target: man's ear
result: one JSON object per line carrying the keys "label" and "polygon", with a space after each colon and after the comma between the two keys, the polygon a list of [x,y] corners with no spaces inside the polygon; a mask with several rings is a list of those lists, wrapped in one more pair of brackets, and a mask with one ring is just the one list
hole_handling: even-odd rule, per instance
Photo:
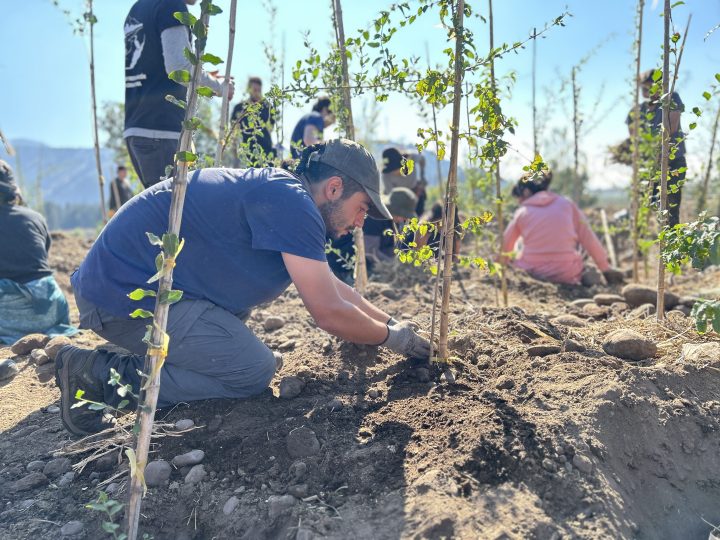
{"label": "man's ear", "polygon": [[342,197],[343,191],[343,186],[342,179],[338,176],[331,176],[327,181],[325,187],[325,197],[330,201],[334,201],[338,200]]}

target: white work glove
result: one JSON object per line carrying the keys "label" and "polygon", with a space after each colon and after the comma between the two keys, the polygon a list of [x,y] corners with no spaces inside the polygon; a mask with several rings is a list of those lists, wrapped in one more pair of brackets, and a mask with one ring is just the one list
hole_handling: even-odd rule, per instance
{"label": "white work glove", "polygon": [[395,352],[412,357],[421,358],[429,358],[430,352],[430,344],[428,340],[420,336],[417,332],[418,328],[417,324],[411,321],[399,322],[391,326],[388,323],[388,335],[385,341],[381,345]]}

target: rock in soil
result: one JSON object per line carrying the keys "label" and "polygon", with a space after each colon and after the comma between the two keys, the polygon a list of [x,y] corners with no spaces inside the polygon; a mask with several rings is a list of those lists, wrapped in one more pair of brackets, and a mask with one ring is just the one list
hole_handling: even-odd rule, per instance
{"label": "rock in soil", "polygon": [[276,373],[279,373],[282,369],[284,364],[283,360],[283,356],[280,352],[276,351],[273,351],[273,355],[275,359],[276,365]]}
{"label": "rock in soil", "polygon": [[74,471],[71,471],[64,473],[56,483],[59,487],[65,487],[69,485],[74,481],[75,477],[75,473]]}
{"label": "rock in soil", "polygon": [[167,485],[172,471],[171,465],[167,461],[161,460],[151,461],[146,467],[145,472],[145,479],[146,483],[149,487],[162,486]]}
{"label": "rock in soil", "polygon": [[295,482],[299,482],[303,480],[307,473],[307,464],[302,461],[296,461],[291,464],[289,471],[289,475],[293,478]]}
{"label": "rock in soil", "polygon": [[575,307],[579,309],[581,309],[586,305],[594,303],[593,299],[588,298],[584,298],[582,299],[577,299],[570,302],[570,306]]}
{"label": "rock in soil", "polygon": [[628,318],[633,319],[643,319],[648,317],[656,313],[656,309],[654,304],[647,303],[640,306],[632,310],[627,316]]}
{"label": "rock in soil", "polygon": [[602,345],[604,351],[610,355],[627,360],[636,361],[644,360],[648,358],[654,357],[657,352],[657,347],[655,343],[647,339],[637,332],[625,329],[621,329],[613,332],[607,336]]}
{"label": "rock in soil", "polygon": [[45,466],[45,462],[39,460],[36,460],[29,462],[26,467],[27,472],[41,471],[43,470]]}
{"label": "rock in soil", "polygon": [[118,457],[119,457],[117,452],[112,452],[99,458],[95,463],[95,471],[103,472],[112,470],[116,466],[118,465]]}
{"label": "rock in soil", "polygon": [[45,466],[43,470],[43,474],[51,478],[59,476],[71,470],[72,464],[68,458],[61,457],[50,460]]}
{"label": "rock in soil", "polygon": [[338,411],[342,409],[343,407],[343,403],[340,399],[336,397],[327,403],[326,407],[332,411]]}
{"label": "rock in soil", "polygon": [[176,468],[179,468],[187,466],[195,465],[203,461],[205,454],[203,450],[196,449],[191,451],[173,458],[172,463]]}
{"label": "rock in soil", "polygon": [[588,457],[584,455],[580,454],[575,454],[572,461],[573,466],[585,474],[590,474],[593,469],[593,464],[592,460]]}
{"label": "rock in soil", "polygon": [[515,383],[512,379],[508,378],[502,378],[495,385],[497,389],[504,390],[509,390],[515,387]]}
{"label": "rock in soil", "polygon": [[556,354],[561,352],[561,347],[557,345],[541,344],[537,345],[529,346],[526,350],[529,356],[538,357],[542,357],[547,356],[552,354]]}
{"label": "rock in soil", "polygon": [[305,386],[305,382],[298,377],[288,376],[281,379],[279,386],[279,398],[291,399],[300,395]]}
{"label": "rock in soil", "polygon": [[51,362],[51,359],[43,349],[34,349],[30,354],[30,359],[37,365],[43,365]]}
{"label": "rock in soil", "polygon": [[33,472],[14,482],[9,485],[9,491],[12,493],[21,492],[25,491],[48,484],[49,482],[48,478],[43,473],[37,472]]}
{"label": "rock in soil", "polygon": [[621,313],[629,310],[630,309],[629,305],[625,302],[623,301],[619,301],[621,302],[615,302],[610,306],[611,310],[615,313]]}
{"label": "rock in soil", "polygon": [[286,322],[283,317],[275,316],[271,316],[266,318],[263,324],[264,329],[269,332],[272,331],[277,330],[285,326]]}
{"label": "rock in soil", "polygon": [[577,341],[569,338],[564,340],[561,347],[563,352],[584,352],[586,349],[584,345]]}
{"label": "rock in soil", "polygon": [[42,348],[50,341],[50,337],[43,334],[30,334],[25,336],[14,343],[11,348],[12,353],[16,355],[26,355],[35,349]]}
{"label": "rock in soil", "polygon": [[14,361],[7,359],[0,362],[0,381],[6,380],[15,377],[19,371],[19,369]]}
{"label": "rock in soil", "polygon": [[282,515],[292,508],[296,504],[296,499],[291,495],[284,495],[280,496],[272,496],[268,498],[268,517],[272,520]]}
{"label": "rock in soil", "polygon": [[60,407],[59,407],[55,405],[51,405],[47,407],[46,412],[52,414],[56,414],[60,412]]}
{"label": "rock in soil", "polygon": [[226,502],[223,507],[223,515],[229,515],[236,509],[240,502],[239,498],[235,496],[231,496]]}
{"label": "rock in soil", "polygon": [[691,308],[684,305],[679,304],[672,309],[671,312],[676,312],[681,313],[684,317],[690,316],[691,312],[692,312]]}
{"label": "rock in soil", "polygon": [[185,477],[185,483],[190,485],[194,485],[200,483],[206,478],[207,474],[202,464],[193,466]]}
{"label": "rock in soil", "polygon": [[570,327],[574,327],[578,328],[587,326],[587,322],[579,317],[572,315],[563,315],[550,319],[551,324],[557,324]]}
{"label": "rock in soil", "polygon": [[191,419],[181,419],[176,422],[174,426],[176,430],[180,431],[184,431],[190,429],[195,426],[195,422]]}
{"label": "rock in soil", "polygon": [[309,428],[303,426],[293,430],[287,435],[286,441],[287,451],[292,458],[299,458],[312,456],[317,454],[320,449],[320,444],[314,432]]}
{"label": "rock in soil", "polygon": [[683,345],[681,359],[685,362],[695,364],[703,364],[708,363],[717,366],[720,362],[720,342],[708,342],[706,343],[688,343]]}
{"label": "rock in soil", "polygon": [[63,346],[68,345],[72,343],[68,337],[64,336],[58,336],[49,340],[44,349],[45,352],[52,361],[54,361],[58,352]]}
{"label": "rock in soil", "polygon": [[598,294],[593,297],[594,302],[598,305],[606,306],[610,306],[614,303],[619,302],[623,302],[625,301],[624,297],[619,295],[613,294],[606,294]]}
{"label": "rock in soil", "polygon": [[82,522],[78,521],[71,521],[63,525],[60,531],[61,536],[66,536],[64,537],[73,536],[77,536],[83,532],[84,526]]}
{"label": "rock in soil", "polygon": [[[651,304],[656,307],[657,297],[657,291],[650,287],[637,284],[629,284],[622,288],[622,294],[628,304],[632,307],[638,307],[644,304]],[[666,291],[664,297],[666,310],[671,309],[679,303],[679,297],[673,293]]]}
{"label": "rock in soil", "polygon": [[288,487],[288,494],[300,499],[307,497],[308,491],[308,485],[304,483],[302,484],[298,484],[292,485]]}
{"label": "rock in soil", "polygon": [[584,314],[595,319],[601,319],[605,318],[609,315],[610,311],[607,306],[600,306],[596,304],[592,303],[593,304],[588,304],[583,307],[582,310]]}

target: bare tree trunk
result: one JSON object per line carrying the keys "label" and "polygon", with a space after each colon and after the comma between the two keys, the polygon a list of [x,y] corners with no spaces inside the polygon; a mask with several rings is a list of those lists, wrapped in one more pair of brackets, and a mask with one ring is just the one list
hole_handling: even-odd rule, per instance
{"label": "bare tree trunk", "polygon": [[[167,352],[168,336],[166,332],[170,302],[165,298],[172,289],[174,258],[177,252],[170,254],[171,258],[164,258],[164,266],[165,270],[159,280],[150,343],[147,350],[138,405],[136,425],[139,426],[134,453],[135,463],[128,493],[128,505],[126,511],[126,529],[129,540],[137,540],[142,498],[145,487],[144,477],[160,386],[160,373]],[[202,68],[202,58],[206,39],[195,39],[196,47],[195,56],[199,61],[194,65],[188,89],[185,117],[179,143],[179,152],[176,158],[169,218],[168,234],[178,236],[180,230],[186,190],[189,163],[179,158],[192,149],[192,130],[186,127],[195,114],[198,98],[196,91]],[[203,10],[200,21],[207,28],[209,17],[208,11]]]}
{"label": "bare tree trunk", "polygon": [[579,90],[577,86],[576,75],[576,68],[573,66],[571,73],[573,100],[573,127],[574,149],[573,153],[574,157],[573,168],[573,199],[579,206],[582,191],[581,189],[579,171],[579,125],[578,106]]}
{"label": "bare tree trunk", "polygon": [[[497,259],[501,261],[502,255],[504,224],[502,192],[500,169],[500,162],[498,157],[494,164],[495,173],[496,195],[497,204],[496,209],[496,213],[498,226],[497,245]],[[488,20],[489,28],[489,42],[491,53],[494,49],[494,25],[492,0],[488,0],[489,10],[489,16]],[[508,302],[507,279],[504,271],[501,269],[500,278],[501,291],[503,300],[503,306],[507,308]],[[493,95],[497,93],[494,65],[494,57],[491,56],[490,65],[490,72]],[[535,111],[533,106],[533,117]]]}
{"label": "bare tree trunk", "polygon": [[[664,230],[666,221],[667,187],[669,160],[670,126],[669,118],[671,98],[669,91],[670,85],[669,61],[670,51],[670,27],[671,9],[670,0],[664,0],[664,14],[663,21],[664,25],[662,91],[663,98],[662,109],[662,136],[661,159],[660,195],[659,216],[660,230]],[[656,315],[658,321],[663,321],[665,317],[664,309],[665,275],[665,268],[660,255],[658,258]],[[665,243],[659,239],[658,246],[661,255]]]}
{"label": "bare tree trunk", "polygon": [[445,252],[441,255],[443,266],[443,280],[440,322],[439,349],[438,354],[439,360],[445,361],[449,360],[448,345],[449,310],[453,259],[457,189],[457,176],[459,137],[463,74],[464,5],[464,0],[458,0],[455,11],[454,25],[455,35],[455,64],[450,159],[450,167],[448,177],[448,186],[445,203],[446,207],[446,213],[445,220],[447,225],[442,232],[445,239]]}
{"label": "bare tree trunk", "polygon": [[223,156],[225,147],[225,131],[228,123],[229,105],[229,90],[231,79],[231,73],[235,36],[235,27],[237,7],[237,0],[231,0],[229,24],[229,38],[228,51],[226,63],[225,77],[223,81],[223,88],[219,130],[218,131],[218,140],[215,158],[215,167],[222,167]]}
{"label": "bare tree trunk", "polygon": [[[345,128],[347,138],[354,141],[355,137],[351,98],[350,82],[347,59],[342,11],[341,0],[333,0],[334,19],[336,35],[336,42],[341,58],[343,90],[343,100],[346,111]],[[356,250],[355,273],[355,287],[360,294],[364,294],[366,290],[368,280],[365,253],[364,236],[362,228],[356,228],[353,232],[353,237]]]}
{"label": "bare tree trunk", "polygon": [[639,105],[641,58],[642,35],[643,23],[644,0],[638,0],[638,14],[636,50],[635,63],[636,71],[632,129],[632,172],[631,195],[631,226],[633,273],[633,282],[639,281],[639,259],[638,255],[639,247],[639,185],[639,118],[640,110]]}
{"label": "bare tree trunk", "polygon": [[95,22],[93,8],[93,0],[87,0],[88,11],[87,20],[89,25],[90,47],[90,69],[91,99],[93,126],[94,152],[99,186],[101,215],[104,223],[107,223],[107,213],[105,201],[104,184],[105,184],[101,160],[98,127],[95,76],[94,49],[94,28]]}
{"label": "bare tree trunk", "polygon": [[707,210],[706,206],[709,184],[713,167],[713,156],[717,135],[718,125],[720,122],[720,105],[718,105],[718,109],[715,118],[711,135],[711,141],[708,153],[708,159],[702,186],[698,199],[697,213]]}
{"label": "bare tree trunk", "polygon": [[536,71],[537,49],[537,37],[536,28],[533,28],[533,41],[532,64],[532,114],[533,136],[533,157],[538,156],[538,146],[537,142],[538,136],[537,119],[536,96]]}

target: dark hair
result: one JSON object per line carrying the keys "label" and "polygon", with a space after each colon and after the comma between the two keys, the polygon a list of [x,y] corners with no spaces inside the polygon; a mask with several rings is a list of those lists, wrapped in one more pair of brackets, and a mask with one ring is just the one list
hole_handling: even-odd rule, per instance
{"label": "dark hair", "polygon": [[523,194],[524,189],[528,189],[532,194],[547,190],[552,180],[552,171],[548,170],[545,170],[540,172],[528,172],[523,175],[518,182],[512,189],[512,196],[519,198]]}
{"label": "dark hair", "polygon": [[640,84],[646,84],[650,83],[650,84],[654,83],[653,76],[656,70],[655,69],[651,69],[641,73],[639,79]]}
{"label": "dark hair", "polygon": [[117,169],[118,173],[120,171],[127,170],[126,166],[122,165],[118,165]]}
{"label": "dark hair", "polygon": [[260,86],[262,86],[263,85],[262,80],[260,77],[256,76],[252,76],[248,78],[248,86],[251,84],[257,84]]}
{"label": "dark hair", "polygon": [[319,143],[305,148],[294,171],[296,175],[303,176],[311,185],[316,184],[334,176],[340,177],[343,184],[343,193],[341,199],[346,199],[356,193],[363,191],[363,187],[357,182],[333,167],[315,160],[311,160],[311,156],[317,152],[321,156],[326,147],[324,143]]}
{"label": "dark hair", "polygon": [[385,149],[382,153],[383,163],[383,173],[389,173],[394,171],[399,170],[403,167],[404,158],[398,149],[394,147],[390,147]]}
{"label": "dark hair", "polygon": [[331,102],[330,98],[324,96],[319,98],[313,107],[312,110],[316,112],[320,112],[325,108],[330,108]]}

